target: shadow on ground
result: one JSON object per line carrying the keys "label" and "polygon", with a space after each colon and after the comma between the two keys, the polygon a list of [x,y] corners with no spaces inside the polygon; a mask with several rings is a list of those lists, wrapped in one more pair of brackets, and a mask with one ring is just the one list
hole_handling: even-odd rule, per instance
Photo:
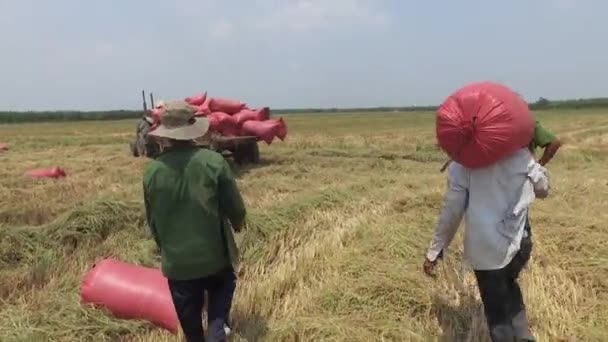
{"label": "shadow on ground", "polygon": [[284,163],[282,159],[268,158],[260,158],[259,162],[254,164],[250,163],[239,164],[235,162],[231,159],[228,159],[229,164],[236,177],[240,179],[241,178],[247,175],[250,171],[267,167]]}
{"label": "shadow on ground", "polygon": [[231,316],[231,321],[235,336],[232,340],[235,341],[240,341],[255,342],[263,340],[268,331],[266,320],[258,315],[252,315],[238,311],[234,311]]}
{"label": "shadow on ground", "polygon": [[433,298],[433,312],[435,315],[443,333],[438,341],[443,342],[452,342],[456,341],[467,342],[484,342],[488,341],[482,304],[470,293],[461,293],[457,302],[449,300],[442,296],[438,295]]}

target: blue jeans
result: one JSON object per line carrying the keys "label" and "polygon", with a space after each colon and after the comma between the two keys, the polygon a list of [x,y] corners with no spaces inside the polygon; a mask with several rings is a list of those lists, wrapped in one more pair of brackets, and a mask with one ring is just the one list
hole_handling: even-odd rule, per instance
{"label": "blue jeans", "polygon": [[209,303],[207,307],[208,321],[207,341],[216,342],[226,341],[226,337],[224,329],[224,324],[228,324],[228,319],[231,308],[234,293],[236,285],[236,277],[233,269],[231,267],[215,274],[207,277],[191,280],[168,280],[170,291],[179,321],[187,341],[190,342],[204,342],[206,341],[202,324],[202,314],[204,303],[204,292],[207,291]]}

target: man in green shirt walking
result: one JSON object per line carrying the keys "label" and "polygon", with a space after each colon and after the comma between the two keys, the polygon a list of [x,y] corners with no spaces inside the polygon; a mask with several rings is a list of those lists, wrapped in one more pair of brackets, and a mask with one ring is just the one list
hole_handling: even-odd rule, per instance
{"label": "man in green shirt walking", "polygon": [[147,223],[161,252],[162,273],[167,277],[176,311],[187,341],[205,341],[202,323],[202,313],[204,302],[204,291],[208,292],[208,341],[225,341],[227,322],[236,285],[235,266],[238,262],[238,253],[232,230],[238,232],[244,224],[246,209],[229,166],[221,154],[195,146],[193,140],[206,134],[210,123],[204,118],[195,118],[193,110],[186,105],[169,104],[161,118],[160,126],[147,134],[157,138],[163,150],[145,169],[143,183]]}
{"label": "man in green shirt walking", "polygon": [[535,154],[536,148],[540,147],[544,149],[543,155],[539,161],[538,161],[540,165],[545,166],[554,156],[558,150],[561,146],[560,140],[552,133],[543,127],[538,120],[535,123],[534,136],[529,146],[532,153]]}

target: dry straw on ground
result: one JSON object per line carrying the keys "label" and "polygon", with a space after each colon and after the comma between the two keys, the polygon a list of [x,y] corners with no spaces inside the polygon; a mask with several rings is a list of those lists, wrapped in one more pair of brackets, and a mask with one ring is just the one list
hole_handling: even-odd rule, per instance
{"label": "dry straw on ground", "polygon": [[[470,272],[461,279],[460,238],[455,243],[437,281],[425,278],[419,271],[441,203],[446,177],[438,171],[446,157],[434,147],[432,114],[372,114],[289,117],[290,135],[287,141],[262,149],[262,164],[236,170],[250,213],[249,231],[238,236],[244,258],[233,315],[237,341],[487,341],[482,310]],[[0,155],[0,331],[1,341],[176,341],[180,339],[141,322],[115,320],[101,311],[84,308],[79,304],[79,281],[94,261],[108,256],[143,265],[158,265],[153,242],[146,235],[141,197],[141,171],[147,160],[129,157],[128,144],[135,122],[100,122],[12,125],[0,127],[0,140],[11,145],[11,150]],[[522,278],[533,327],[540,341],[608,341],[608,213],[608,182],[605,169],[608,155],[608,116],[598,111],[541,113],[543,123],[558,133],[568,143],[550,166],[554,188],[552,198],[535,204],[531,212],[535,243],[532,263]],[[69,178],[56,181],[32,181],[21,176],[28,168],[64,166]]]}

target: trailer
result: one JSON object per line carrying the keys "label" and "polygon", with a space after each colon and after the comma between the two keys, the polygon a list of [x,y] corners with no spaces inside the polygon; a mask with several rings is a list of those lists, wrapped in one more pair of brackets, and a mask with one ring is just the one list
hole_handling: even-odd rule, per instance
{"label": "trailer", "polygon": [[[209,132],[205,136],[195,141],[197,145],[217,152],[221,154],[226,158],[231,158],[238,164],[257,164],[260,160],[260,155],[258,143],[259,139],[254,136],[241,136],[229,137],[223,136],[215,132]],[[136,135],[134,140],[130,144],[131,154],[135,157],[142,157],[155,158],[161,151],[160,147],[156,141],[152,137],[147,134],[152,125],[152,120],[148,115],[146,100],[144,91],[142,91],[143,103],[143,112],[140,120],[136,128]],[[153,95],[149,94],[153,106]]]}

